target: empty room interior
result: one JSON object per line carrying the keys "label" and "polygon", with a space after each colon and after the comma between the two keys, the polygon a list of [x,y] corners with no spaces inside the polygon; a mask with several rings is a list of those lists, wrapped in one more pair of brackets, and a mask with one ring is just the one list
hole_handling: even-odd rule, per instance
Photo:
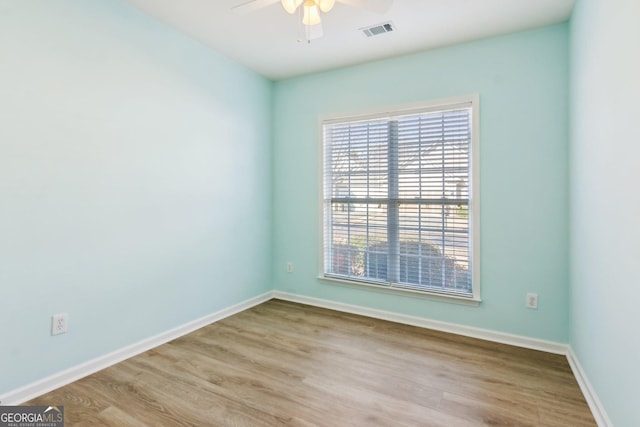
{"label": "empty room interior", "polygon": [[63,406],[67,425],[458,425],[639,426],[640,296],[640,126],[640,3],[636,0],[209,0],[0,0],[0,406]]}

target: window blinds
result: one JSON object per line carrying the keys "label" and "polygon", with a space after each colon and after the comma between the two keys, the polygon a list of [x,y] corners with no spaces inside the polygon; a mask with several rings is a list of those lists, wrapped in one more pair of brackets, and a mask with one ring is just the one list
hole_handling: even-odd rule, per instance
{"label": "window blinds", "polygon": [[324,275],[330,277],[371,282],[383,285],[472,296],[469,216],[470,200],[471,103],[434,111],[429,110],[378,118],[328,122],[323,125],[324,161]]}

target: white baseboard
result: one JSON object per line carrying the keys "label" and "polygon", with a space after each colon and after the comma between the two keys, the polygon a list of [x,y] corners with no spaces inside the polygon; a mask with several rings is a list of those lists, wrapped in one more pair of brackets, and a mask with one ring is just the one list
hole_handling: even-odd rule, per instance
{"label": "white baseboard", "polygon": [[87,376],[194,331],[202,327],[245,310],[274,298],[354,314],[430,329],[536,350],[565,355],[572,370],[599,427],[609,427],[613,426],[571,347],[565,344],[522,336],[402,314],[279,291],[270,291],[177,327],[152,337],[42,379],[0,396],[0,405],[17,405]]}
{"label": "white baseboard", "polygon": [[420,317],[407,315],[359,306],[279,291],[273,291],[273,297],[284,300],[294,302],[375,318],[454,334],[536,350],[563,355],[567,354],[568,344],[559,343],[500,332],[441,321],[432,320]]}
{"label": "white baseboard", "polygon": [[577,381],[591,411],[599,427],[613,427],[613,424],[609,418],[604,408],[588,378],[572,348],[569,345],[567,353],[567,359]]}
{"label": "white baseboard", "polygon": [[273,291],[265,293],[182,325],[162,333],[133,344],[92,360],[86,362],[14,390],[0,396],[0,406],[17,405],[92,374],[120,362],[187,334],[207,325],[235,314],[272,299]]}

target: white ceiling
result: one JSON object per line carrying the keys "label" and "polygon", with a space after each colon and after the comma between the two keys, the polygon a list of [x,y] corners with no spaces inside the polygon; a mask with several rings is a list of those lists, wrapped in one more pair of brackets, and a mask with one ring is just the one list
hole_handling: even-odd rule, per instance
{"label": "white ceiling", "polygon": [[[247,14],[234,13],[231,8],[248,0],[126,0],[132,5],[210,46],[225,55],[267,77],[275,80],[404,54],[451,44],[523,30],[565,21],[570,16],[575,0],[396,0],[385,14],[371,12],[365,9],[338,3],[329,13],[322,15],[323,37],[307,43],[297,41],[300,29],[298,14],[290,15],[278,3]],[[392,21],[397,31],[368,38],[357,29],[386,22]]]}

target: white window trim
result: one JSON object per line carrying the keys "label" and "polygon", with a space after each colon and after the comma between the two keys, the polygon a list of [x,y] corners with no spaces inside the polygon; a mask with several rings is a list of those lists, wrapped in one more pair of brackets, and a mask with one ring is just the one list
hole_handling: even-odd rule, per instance
{"label": "white window trim", "polygon": [[[318,278],[325,283],[382,291],[388,293],[417,296],[438,301],[451,302],[474,306],[478,306],[481,301],[480,284],[480,184],[480,131],[479,127],[480,117],[479,94],[473,94],[464,96],[448,98],[358,112],[320,116],[318,122],[319,181],[318,186],[318,227],[319,239]],[[337,278],[324,275],[324,158],[323,125],[333,122],[344,121],[367,120],[386,117],[391,115],[404,114],[432,109],[437,110],[444,107],[448,108],[457,104],[466,104],[471,103],[472,112],[471,127],[472,131],[470,165],[471,184],[469,188],[469,201],[470,211],[469,222],[470,246],[472,257],[472,294],[468,296],[430,290],[420,290],[384,285],[372,281]]]}

